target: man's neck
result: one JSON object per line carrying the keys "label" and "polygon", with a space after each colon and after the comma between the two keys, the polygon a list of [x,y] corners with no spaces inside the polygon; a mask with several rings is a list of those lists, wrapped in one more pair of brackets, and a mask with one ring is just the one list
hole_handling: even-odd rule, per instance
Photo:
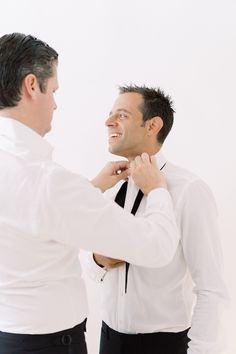
{"label": "man's neck", "polygon": [[140,155],[145,152],[150,156],[156,155],[161,149],[161,146],[156,146],[158,147],[155,147],[144,150],[138,154],[136,155],[132,155],[126,158],[130,161],[128,162],[130,162],[135,159],[136,156],[139,155]]}
{"label": "man's neck", "polygon": [[32,124],[36,122],[35,121],[31,119],[28,118],[32,116],[23,108],[25,107],[21,108],[20,106],[15,106],[17,107],[2,109],[4,110],[0,110],[0,116],[13,119],[23,124],[29,128],[33,130],[40,135],[43,136],[40,132],[39,128],[34,124]]}
{"label": "man's neck", "polygon": [[17,120],[20,122],[22,122],[24,125],[24,120],[22,112],[18,107],[13,107],[11,108],[7,108],[0,110],[0,116]]}

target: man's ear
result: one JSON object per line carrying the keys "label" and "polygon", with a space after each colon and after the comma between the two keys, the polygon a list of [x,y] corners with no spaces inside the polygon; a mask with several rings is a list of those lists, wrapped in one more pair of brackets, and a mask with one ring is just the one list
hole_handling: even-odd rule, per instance
{"label": "man's ear", "polygon": [[163,126],[163,120],[159,117],[158,116],[151,118],[152,119],[146,121],[147,132],[148,136],[157,135]]}
{"label": "man's ear", "polygon": [[26,97],[30,98],[34,100],[36,98],[39,88],[38,81],[35,75],[33,74],[29,74],[23,79],[22,86],[22,94],[23,92],[26,96]]}

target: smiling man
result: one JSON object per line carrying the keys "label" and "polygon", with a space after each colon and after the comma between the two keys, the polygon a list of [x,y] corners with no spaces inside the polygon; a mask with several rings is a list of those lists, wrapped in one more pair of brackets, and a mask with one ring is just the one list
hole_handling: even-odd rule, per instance
{"label": "smiling man", "polygon": [[[159,116],[154,117],[145,124],[142,111],[143,101],[141,94],[134,92],[127,92],[126,94],[121,94],[116,101],[107,121],[106,122],[106,126],[108,127],[109,145],[109,151],[114,154],[125,157],[132,161],[134,157],[134,151],[146,152],[150,155],[156,154],[157,144],[156,134],[163,128],[163,121]],[[173,113],[170,108],[168,125],[172,125],[173,119]],[[165,129],[166,132],[167,127],[164,127],[162,133],[159,134],[161,139]],[[150,140],[154,142],[150,145]],[[116,123],[118,120],[119,124]]]}
{"label": "smiling man", "polygon": [[[159,89],[134,86],[120,87],[120,94],[116,100],[105,124],[108,130],[109,152],[124,157],[132,163],[136,156],[144,152],[156,156],[159,166],[167,180],[168,189],[171,195],[175,212],[175,216],[181,236],[174,258],[167,264],[149,268],[123,262],[118,259],[107,258],[98,254],[88,255],[84,269],[94,279],[100,282],[102,294],[102,315],[103,321],[101,335],[100,354],[219,354],[218,340],[221,305],[227,297],[221,269],[221,256],[215,202],[207,185],[194,174],[167,161],[161,151],[164,142],[172,127],[174,112],[171,99]],[[143,215],[147,201],[132,177],[118,189],[114,190],[113,199],[122,207],[138,217]]]}

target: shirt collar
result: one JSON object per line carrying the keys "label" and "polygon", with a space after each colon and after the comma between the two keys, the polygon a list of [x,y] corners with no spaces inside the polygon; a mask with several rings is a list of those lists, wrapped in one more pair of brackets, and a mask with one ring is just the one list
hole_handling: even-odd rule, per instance
{"label": "shirt collar", "polygon": [[160,149],[160,151],[155,154],[155,155],[159,169],[161,169],[166,163],[167,162],[165,157],[161,151]]}
{"label": "shirt collar", "polygon": [[34,159],[51,159],[53,149],[51,145],[37,133],[33,130],[20,122],[14,119],[6,117],[0,117],[0,149],[13,153],[15,155],[23,157],[21,158]]}

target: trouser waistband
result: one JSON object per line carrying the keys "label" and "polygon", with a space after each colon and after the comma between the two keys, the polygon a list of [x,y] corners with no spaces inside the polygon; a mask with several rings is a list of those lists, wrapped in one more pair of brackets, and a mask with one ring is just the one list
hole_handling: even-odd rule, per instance
{"label": "trouser waistband", "polygon": [[179,332],[159,332],[147,333],[129,334],[123,333],[116,331],[110,327],[103,321],[102,324],[102,329],[108,338],[113,337],[128,338],[132,340],[132,338],[135,339],[140,336],[141,337],[150,337],[155,338],[153,337],[159,338],[157,337],[164,338],[166,338],[165,337],[170,339],[173,338],[180,336],[180,337],[183,336],[187,335],[189,328],[183,331]]}
{"label": "trouser waistband", "polygon": [[0,340],[8,341],[12,343],[27,344],[34,344],[38,343],[41,345],[62,345],[69,346],[73,342],[78,342],[81,336],[86,330],[86,324],[87,318],[81,323],[72,328],[57,332],[46,334],[19,334],[4,332],[0,332]]}
{"label": "trouser waistband", "polygon": [[189,339],[187,335],[188,329],[181,332],[173,333],[175,332],[162,332],[148,333],[128,334],[120,333],[114,330],[104,323],[102,325],[100,344],[100,354],[155,354],[159,353],[172,354],[187,354],[188,349],[188,345]]}

